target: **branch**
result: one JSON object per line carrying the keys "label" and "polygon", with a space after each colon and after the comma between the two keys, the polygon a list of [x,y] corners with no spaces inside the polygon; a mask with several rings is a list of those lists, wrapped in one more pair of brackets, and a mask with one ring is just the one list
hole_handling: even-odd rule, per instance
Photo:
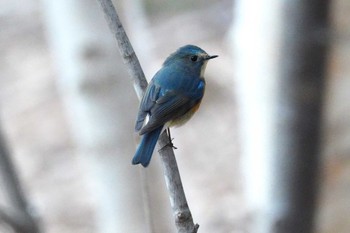
{"label": "branch", "polygon": [[27,207],[27,203],[24,197],[23,191],[20,184],[19,179],[13,164],[10,157],[10,153],[8,149],[4,138],[1,131],[0,132],[0,173],[5,185],[6,191],[8,195],[7,195],[10,200],[11,204],[20,209],[24,209]]}
{"label": "branch", "polygon": [[[159,147],[162,148],[159,152],[162,160],[164,174],[172,208],[178,233],[196,233],[199,226],[198,224],[194,225],[191,213],[188,206],[184,192],[173,149],[169,144],[168,137],[165,131],[161,135],[158,141]],[[141,99],[147,86],[147,82],[137,57],[121,23],[111,0],[98,0],[103,10],[110,29],[117,41],[120,53],[131,77],[134,82],[134,87],[139,99]]]}
{"label": "branch", "polygon": [[0,223],[1,221],[5,223],[6,223],[12,227],[14,229],[18,229],[18,227],[23,224],[18,223],[22,221],[18,218],[16,213],[13,212],[15,211],[10,211],[6,209],[6,211],[4,207],[1,207],[0,210]]}
{"label": "branch", "polygon": [[11,160],[9,152],[6,145],[5,140],[2,135],[0,129],[0,174],[4,182],[7,195],[10,200],[11,205],[15,206],[13,211],[0,209],[0,221],[4,221],[14,228],[18,233],[38,233],[40,230],[35,219],[28,210],[28,204],[26,200],[13,164]]}
{"label": "branch", "polygon": [[39,231],[36,224],[30,215],[20,210],[11,210],[7,208],[1,207],[0,208],[0,222],[3,222],[10,226],[14,230],[18,233],[35,233],[39,232]]}
{"label": "branch", "polygon": [[196,233],[199,227],[198,223],[194,225],[191,213],[189,209],[179,173],[177,163],[174,154],[173,150],[168,141],[169,138],[165,130],[161,135],[158,142],[160,150],[159,151],[163,167],[165,178],[173,213],[174,214],[176,227],[179,233]]}
{"label": "branch", "polygon": [[146,89],[148,84],[138,59],[125,31],[123,27],[111,0],[98,0],[103,10],[108,24],[110,29],[114,36],[117,42],[119,51],[121,55],[129,73],[131,78],[134,83],[134,88],[140,101]]}

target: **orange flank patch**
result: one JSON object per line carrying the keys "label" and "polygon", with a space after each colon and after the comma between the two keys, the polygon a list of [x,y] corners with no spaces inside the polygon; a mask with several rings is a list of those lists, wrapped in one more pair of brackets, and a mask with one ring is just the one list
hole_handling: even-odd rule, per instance
{"label": "orange flank patch", "polygon": [[194,114],[199,108],[201,102],[199,102],[186,113],[182,116],[175,119],[169,122],[169,127],[173,127],[173,126],[177,127],[181,126],[187,122]]}

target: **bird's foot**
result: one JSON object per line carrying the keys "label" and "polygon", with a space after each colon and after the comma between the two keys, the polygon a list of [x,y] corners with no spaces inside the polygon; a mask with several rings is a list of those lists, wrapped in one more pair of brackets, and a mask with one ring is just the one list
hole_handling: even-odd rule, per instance
{"label": "bird's foot", "polygon": [[178,148],[174,146],[173,142],[174,138],[170,138],[169,136],[169,141],[167,145],[165,146],[169,146],[173,148],[173,149],[177,149]]}
{"label": "bird's foot", "polygon": [[163,146],[160,150],[161,150],[168,146],[174,149],[176,149],[178,148],[174,146],[173,142],[174,138],[171,138],[171,136],[169,128],[167,128],[168,142],[168,143]]}
{"label": "bird's foot", "polygon": [[164,148],[169,146],[170,147],[174,149],[177,149],[177,147],[175,147],[172,141],[175,139],[173,138],[169,138],[169,139],[168,143],[163,146],[163,147],[159,149],[159,151],[164,149]]}
{"label": "bird's foot", "polygon": [[170,130],[171,129],[167,128],[168,139],[169,139],[167,146],[169,146],[173,148],[173,149],[177,149],[178,148],[174,146],[173,142],[174,138],[171,138]]}

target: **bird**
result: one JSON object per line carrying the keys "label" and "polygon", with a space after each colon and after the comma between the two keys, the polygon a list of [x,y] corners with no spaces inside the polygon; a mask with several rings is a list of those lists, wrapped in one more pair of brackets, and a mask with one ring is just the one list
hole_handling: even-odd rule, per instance
{"label": "bird", "polygon": [[[178,127],[186,123],[198,109],[204,94],[206,83],[204,77],[204,72],[206,68],[207,62],[211,59],[218,57],[218,55],[211,56],[198,46],[192,45],[186,45],[181,47],[167,57],[159,71],[154,76],[151,80],[140,103],[135,126],[135,130],[142,137],[132,161],[132,165],[140,164],[144,167],[148,166],[150,162],[156,143],[162,131],[174,126]],[[170,136],[169,137],[169,143],[173,146]]]}

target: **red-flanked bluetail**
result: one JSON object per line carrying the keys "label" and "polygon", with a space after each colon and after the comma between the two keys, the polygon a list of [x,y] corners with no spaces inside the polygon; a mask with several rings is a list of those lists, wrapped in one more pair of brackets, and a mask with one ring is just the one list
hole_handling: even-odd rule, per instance
{"label": "red-flanked bluetail", "polygon": [[150,161],[157,141],[163,129],[173,126],[180,126],[187,122],[198,109],[205,91],[205,84],[204,73],[208,60],[218,57],[217,55],[209,56],[205,51],[198,47],[193,45],[187,45],[180,48],[169,56],[164,62],[162,67],[154,76],[149,84],[141,101],[137,117],[135,129],[142,137],[131,164],[137,164],[141,163],[146,168]]}

